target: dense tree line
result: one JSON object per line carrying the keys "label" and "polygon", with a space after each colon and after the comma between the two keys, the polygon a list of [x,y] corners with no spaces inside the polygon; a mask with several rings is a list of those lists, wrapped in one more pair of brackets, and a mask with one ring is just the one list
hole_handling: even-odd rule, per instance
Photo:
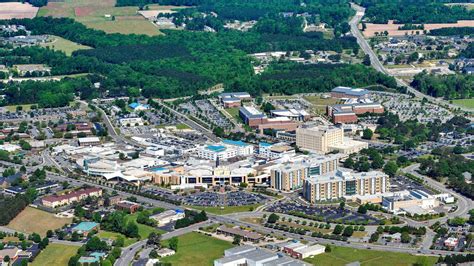
{"label": "dense tree line", "polygon": [[473,35],[474,33],[474,28],[472,27],[451,27],[447,28],[433,29],[429,31],[429,35],[438,36],[450,36],[461,35],[459,36]]}
{"label": "dense tree line", "polygon": [[[274,31],[261,28],[250,32],[224,31],[215,33],[166,30],[166,36],[157,36],[109,34],[88,28],[70,19],[47,18],[16,20],[12,23],[24,25],[35,34],[48,34],[57,35],[75,42],[93,47],[94,49],[75,52],[72,57],[68,57],[63,53],[37,47],[16,48],[10,51],[1,51],[1,61],[8,65],[23,63],[42,63],[51,66],[53,75],[88,73],[92,74],[76,79],[65,79],[58,82],[10,84],[5,85],[6,97],[4,104],[38,103],[43,107],[53,107],[65,105],[77,94],[83,99],[89,99],[100,96],[109,96],[134,95],[138,92],[147,97],[171,98],[196,94],[197,90],[210,87],[218,83],[224,83],[233,90],[245,90],[257,95],[263,92],[295,93],[304,92],[327,91],[338,85],[359,86],[378,84],[390,87],[397,87],[394,79],[361,65],[330,65],[326,64],[307,66],[290,63],[275,63],[262,75],[256,77],[253,73],[251,58],[246,54],[267,51],[275,51],[334,50],[340,52],[345,49],[359,50],[354,37],[346,37],[330,39],[323,38],[322,33],[299,33],[283,29]],[[93,83],[100,83],[100,89],[93,88]]]}
{"label": "dense tree line", "polygon": [[442,97],[448,99],[470,98],[474,96],[474,76],[468,75],[459,74],[447,75],[438,75],[430,74],[423,72],[416,75],[411,83],[414,88],[423,93],[435,97]]}
{"label": "dense tree line", "polygon": [[6,225],[13,219],[24,209],[28,206],[29,202],[27,197],[23,195],[18,195],[18,196],[11,198],[0,198],[0,225],[2,226]]}
{"label": "dense tree line", "polygon": [[205,221],[208,219],[207,215],[205,211],[198,212],[189,210],[185,210],[185,218],[180,219],[176,221],[175,228],[176,229],[182,228],[198,223]]}
{"label": "dense tree line", "polygon": [[[474,10],[469,10],[465,7],[460,5],[450,6],[444,4],[451,1],[427,0],[357,0],[357,2],[366,8],[366,17],[370,22],[377,23],[386,23],[390,20],[394,20],[398,23],[414,23],[418,24],[423,23],[455,23],[459,20],[470,20],[474,19]],[[459,3],[464,1],[455,1]]]}
{"label": "dense tree line", "polygon": [[117,0],[115,5],[119,7],[124,6],[144,6],[150,4],[170,5],[181,6],[192,6],[201,4],[204,0]]}
{"label": "dense tree line", "polygon": [[474,198],[474,184],[466,182],[463,173],[468,172],[466,173],[474,174],[474,161],[465,158],[464,156],[454,153],[452,148],[439,148],[432,151],[432,154],[436,156],[436,160],[432,158],[422,159],[419,160],[421,164],[420,169],[422,173],[439,181],[447,177],[447,179],[449,186],[472,199]]}
{"label": "dense tree line", "polygon": [[470,58],[474,58],[474,43],[470,42],[472,43],[469,43],[466,49],[461,52],[459,56],[461,57]]}
{"label": "dense tree line", "polygon": [[281,62],[271,65],[267,71],[260,75],[249,79],[241,80],[236,80],[234,83],[230,84],[230,88],[235,91],[240,91],[244,90],[256,95],[263,93],[276,93],[291,94],[309,92],[323,92],[328,91],[342,84],[346,86],[363,87],[370,85],[378,84],[390,87],[396,87],[396,83],[394,79],[378,72],[368,67],[361,65],[333,64],[329,65],[325,64],[305,65],[289,62]]}

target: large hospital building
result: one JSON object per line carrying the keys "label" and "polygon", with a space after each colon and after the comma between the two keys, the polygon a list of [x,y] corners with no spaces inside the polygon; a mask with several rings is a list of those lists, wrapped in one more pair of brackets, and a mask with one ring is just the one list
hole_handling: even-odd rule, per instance
{"label": "large hospital building", "polygon": [[303,197],[312,204],[319,201],[337,199],[347,196],[358,195],[372,195],[389,192],[389,177],[385,173],[378,171],[374,171],[358,173],[353,172],[349,169],[339,168],[337,171],[331,172],[305,179],[303,186]]}

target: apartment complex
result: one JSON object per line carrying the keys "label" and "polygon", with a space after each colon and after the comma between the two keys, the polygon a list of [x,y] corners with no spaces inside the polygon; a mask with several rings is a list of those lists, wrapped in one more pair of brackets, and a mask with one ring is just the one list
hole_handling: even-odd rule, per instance
{"label": "apartment complex", "polygon": [[313,151],[319,153],[327,153],[333,151],[338,151],[344,154],[348,154],[355,153],[365,148],[368,148],[368,144],[364,142],[356,141],[344,137],[344,132],[342,128],[331,126],[318,126],[314,127],[301,127],[296,130],[296,145],[301,149]]}
{"label": "apartment complex", "polygon": [[289,191],[302,188],[305,180],[313,176],[325,174],[337,170],[339,161],[342,156],[338,154],[333,154],[335,155],[314,157],[298,162],[289,162],[271,170],[270,187],[278,190]]}
{"label": "apartment complex", "polygon": [[341,198],[346,196],[361,195],[372,195],[381,193],[385,193],[389,191],[389,176],[379,171],[375,171],[359,173],[355,173],[348,169],[339,168],[337,171],[324,174],[312,177],[305,180],[303,188],[303,196],[308,202],[313,203],[324,200],[329,200]]}
{"label": "apartment complex", "polygon": [[54,208],[71,204],[75,202],[79,201],[88,197],[98,197],[102,196],[102,190],[98,188],[85,188],[87,189],[83,189],[72,192],[68,194],[60,195],[55,195],[47,196],[42,198],[42,204],[47,207]]}

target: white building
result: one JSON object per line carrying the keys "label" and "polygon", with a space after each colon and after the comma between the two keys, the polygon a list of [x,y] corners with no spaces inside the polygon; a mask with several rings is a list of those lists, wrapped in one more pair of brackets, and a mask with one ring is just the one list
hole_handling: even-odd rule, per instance
{"label": "white building", "polygon": [[263,142],[259,142],[259,150],[258,152],[259,156],[264,157],[270,159],[276,159],[281,158],[286,155],[291,157],[295,155],[295,149],[285,143],[281,143],[271,144]]}
{"label": "white building", "polygon": [[140,126],[144,125],[143,119],[140,117],[129,117],[127,118],[123,118],[119,119],[120,124],[122,127],[129,126],[134,126],[138,125]]}
{"label": "white building", "polygon": [[202,158],[209,160],[217,160],[217,158],[224,161],[234,157],[241,156],[245,157],[253,154],[254,150],[253,146],[245,143],[241,141],[223,140],[221,144],[213,145],[208,145],[197,150],[197,157]]}
{"label": "white building", "polygon": [[158,226],[162,226],[172,222],[175,221],[176,221],[185,217],[185,215],[184,211],[178,209],[176,210],[168,210],[163,212],[149,217],[149,218],[154,220],[157,221],[158,225]]}

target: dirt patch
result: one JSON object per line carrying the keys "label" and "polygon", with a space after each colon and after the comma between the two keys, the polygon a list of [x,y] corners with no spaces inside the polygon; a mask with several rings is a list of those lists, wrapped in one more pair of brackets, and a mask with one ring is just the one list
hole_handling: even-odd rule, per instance
{"label": "dirt patch", "polygon": [[[380,24],[366,23],[366,28],[363,32],[364,36],[368,37],[372,37],[376,35],[375,33],[382,33],[386,30],[389,34],[389,36],[396,36],[413,35],[418,31],[421,36],[423,34],[423,30],[399,30],[398,28],[405,24],[396,24],[392,21],[390,21],[386,24]],[[454,27],[474,27],[474,20],[461,20],[456,23],[444,23],[424,24],[424,29],[428,31],[435,29]]]}
{"label": "dirt patch", "polygon": [[12,19],[33,18],[35,17],[37,13],[39,8],[35,7],[28,3],[23,4],[18,2],[9,2],[7,3],[0,3],[0,19],[3,20]]}
{"label": "dirt patch", "polygon": [[74,10],[76,18],[77,17],[85,17],[90,15],[94,10],[92,7],[76,7]]}

